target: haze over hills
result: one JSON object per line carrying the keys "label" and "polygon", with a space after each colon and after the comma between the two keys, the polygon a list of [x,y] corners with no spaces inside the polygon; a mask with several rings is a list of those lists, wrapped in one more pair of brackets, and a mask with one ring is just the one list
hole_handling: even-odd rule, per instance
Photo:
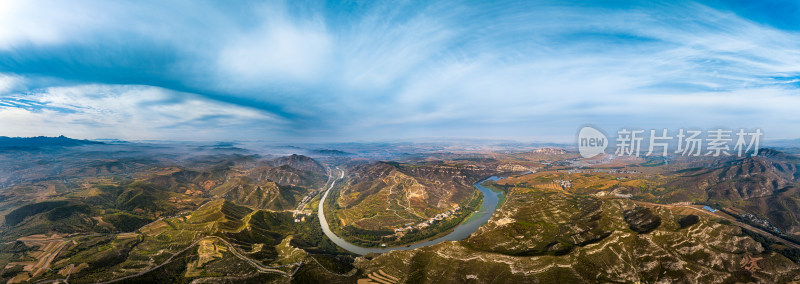
{"label": "haze over hills", "polygon": [[289,1],[285,0],[203,1],[0,0],[0,283],[68,283],[361,283],[800,283],[800,59],[800,0],[561,1],[548,0],[452,1]]}
{"label": "haze over hills", "polygon": [[[307,156],[298,154],[283,155],[238,147],[234,144],[110,143],[7,148],[0,151],[0,160],[6,161],[0,193],[2,280],[14,283],[69,278],[70,283],[91,283],[107,281],[161,282],[188,281],[235,281],[249,283],[308,281],[354,282],[379,280],[412,283],[428,281],[578,282],[786,282],[800,278],[800,238],[796,238],[799,219],[797,155],[791,148],[762,149],[759,156],[743,158],[728,157],[693,159],[618,158],[584,159],[568,148],[494,148],[458,146],[457,152],[447,145],[424,145],[416,153],[411,146],[364,145],[352,155]],[[496,211],[486,213],[488,221],[460,239],[412,248],[405,247],[442,238],[476,219],[486,195],[472,185],[495,174],[506,178],[483,183],[500,194]],[[332,233],[349,243],[368,248],[406,248],[379,254],[359,255],[336,244],[321,228],[317,208],[323,206]],[[330,194],[324,205],[319,202],[326,190]],[[715,209],[715,213],[700,208],[705,205]]]}
{"label": "haze over hills", "polygon": [[80,140],[68,138],[62,135],[57,137],[47,137],[43,136],[35,137],[10,137],[0,136],[0,148],[35,148],[55,146],[73,146],[86,145],[103,144],[101,142],[86,140]]}

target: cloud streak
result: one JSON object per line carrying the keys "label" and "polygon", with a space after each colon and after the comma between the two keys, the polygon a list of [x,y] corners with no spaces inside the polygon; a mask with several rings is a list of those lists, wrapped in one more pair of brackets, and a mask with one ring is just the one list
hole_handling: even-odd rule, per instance
{"label": "cloud streak", "polygon": [[[225,135],[235,135],[244,128],[253,131],[269,131],[282,126],[285,122],[259,110],[209,100],[196,95],[175,92],[156,87],[123,85],[79,85],[67,87],[53,87],[22,95],[7,96],[0,99],[0,120],[3,124],[0,134],[5,136],[66,135],[78,137],[89,136],[97,138],[142,139],[163,139],[180,140],[188,138],[192,140],[216,140]],[[207,125],[216,126],[212,131],[205,130]]]}
{"label": "cloud streak", "polygon": [[[569,140],[578,126],[591,122],[610,129],[637,126],[652,128],[684,126],[713,127],[729,124],[733,127],[761,127],[775,138],[795,137],[800,132],[788,106],[799,106],[798,91],[800,72],[800,33],[769,21],[714,3],[683,2],[671,3],[634,2],[615,6],[580,3],[513,1],[486,3],[456,2],[351,3],[243,2],[221,6],[211,2],[81,2],[76,4],[3,1],[0,8],[0,96],[37,102],[46,107],[34,108],[13,104],[1,105],[4,118],[34,125],[40,120],[65,118],[61,129],[81,129],[80,137],[106,137],[115,126],[130,128],[125,137],[163,137],[176,130],[200,130],[204,137],[340,140],[366,140],[437,136]],[[101,108],[119,99],[127,108]],[[133,90],[145,91],[162,94],[148,97]],[[104,132],[94,131],[92,125],[103,125]],[[147,124],[148,117],[158,117],[157,123]],[[5,127],[9,136],[19,130]],[[129,122],[124,117],[140,117]]]}

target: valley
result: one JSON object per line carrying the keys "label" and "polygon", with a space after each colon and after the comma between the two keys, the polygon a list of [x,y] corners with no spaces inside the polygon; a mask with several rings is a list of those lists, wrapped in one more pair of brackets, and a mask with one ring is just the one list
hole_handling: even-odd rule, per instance
{"label": "valley", "polygon": [[[533,150],[438,153],[420,153],[390,160],[358,156],[306,156],[295,154],[266,154],[233,147],[187,149],[173,145],[91,145],[1,150],[0,159],[20,160],[28,169],[17,168],[0,193],[0,210],[4,219],[0,231],[0,276],[7,283],[241,282],[245,283],[326,281],[335,283],[500,282],[683,282],[706,283],[747,282],[787,282],[800,280],[800,250],[795,227],[800,211],[792,211],[797,185],[797,156],[792,151],[764,150],[765,155],[741,159],[675,160],[659,163],[645,159],[581,159],[568,150],[547,147]],[[69,169],[61,168],[62,161],[71,163]]]}
{"label": "valley", "polygon": [[283,0],[205,1],[0,0],[0,284],[113,284],[156,283],[199,284],[299,283],[352,284],[679,283],[683,284],[800,283],[800,83],[800,0],[567,1]]}

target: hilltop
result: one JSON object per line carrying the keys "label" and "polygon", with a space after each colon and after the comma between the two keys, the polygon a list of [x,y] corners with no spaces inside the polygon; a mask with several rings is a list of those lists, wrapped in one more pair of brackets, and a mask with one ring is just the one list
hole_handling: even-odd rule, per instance
{"label": "hilltop", "polygon": [[[103,147],[55,147],[40,151],[16,148],[0,151],[2,166],[0,201],[0,281],[16,283],[67,278],[73,283],[90,283],[119,280],[134,282],[239,282],[243,283],[308,282],[354,283],[358,280],[416,283],[421,282],[704,282],[788,282],[800,275],[800,245],[791,240],[798,229],[798,158],[786,150],[763,149],[759,156],[692,159],[625,158],[581,159],[574,152],[553,148],[512,152],[412,154],[396,159],[256,155],[245,150],[203,146],[106,143]],[[316,213],[323,188],[333,185],[325,204],[328,223],[335,233],[352,244],[371,247],[405,245],[442,236],[475,213],[484,196],[472,185],[494,174],[506,177],[483,185],[502,194],[492,218],[465,239],[410,250],[358,257],[333,244],[323,233]]]}
{"label": "hilltop", "polygon": [[[334,192],[335,201],[332,201],[331,220],[337,220],[330,226],[343,237],[365,246],[376,246],[386,242],[398,245],[431,237],[437,233],[445,231],[456,225],[480,204],[481,194],[473,187],[474,183],[494,173],[495,169],[472,165],[437,163],[414,163],[410,164],[380,161],[373,163],[356,165],[348,168],[348,178],[342,183],[340,191]],[[445,221],[427,224],[425,230],[407,230],[397,235],[395,229],[404,228],[427,221],[440,214],[448,217]]]}

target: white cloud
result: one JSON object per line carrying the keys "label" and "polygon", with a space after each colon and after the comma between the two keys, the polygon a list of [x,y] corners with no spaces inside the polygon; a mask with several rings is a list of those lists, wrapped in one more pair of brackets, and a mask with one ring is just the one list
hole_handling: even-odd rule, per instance
{"label": "white cloud", "polygon": [[[291,2],[225,10],[207,3],[174,2],[162,8],[156,3],[139,4],[103,2],[0,2],[0,51],[28,42],[37,45],[80,44],[111,38],[119,41],[120,57],[128,56],[126,36],[165,47],[179,56],[143,69],[159,75],[149,81],[174,80],[180,85],[221,96],[234,96],[243,106],[235,106],[149,87],[112,87],[100,85],[49,89],[36,100],[49,106],[72,110],[76,113],[3,110],[24,119],[65,120],[79,128],[83,124],[112,129],[116,125],[155,137],[176,129],[199,129],[197,122],[216,116],[208,128],[237,124],[237,120],[285,123],[302,120],[290,130],[360,136],[377,131],[396,133],[415,128],[472,136],[481,135],[479,125],[507,128],[509,132],[529,131],[520,124],[535,129],[558,128],[571,135],[573,128],[597,118],[615,124],[681,121],[700,127],[716,123],[776,125],[776,131],[798,134],[798,127],[788,124],[791,106],[797,106],[797,79],[800,74],[800,34],[744,19],[735,14],[692,3],[648,5],[626,10],[587,6],[571,7],[558,3],[513,2],[474,7],[463,3],[411,4],[380,2],[353,11],[291,10]],[[247,107],[247,102],[262,102],[283,112],[284,122]],[[26,83],[0,76],[0,95]],[[686,116],[675,115],[682,110],[693,110]],[[68,129],[67,122],[54,124]],[[136,63],[136,53],[128,60]]]}
{"label": "white cloud", "polygon": [[54,87],[30,93],[13,95],[4,99],[26,100],[35,101],[34,105],[16,102],[11,106],[0,106],[0,119],[3,123],[0,135],[69,135],[86,138],[103,138],[112,137],[126,139],[177,139],[184,138],[188,140],[213,139],[221,135],[235,133],[243,128],[264,131],[272,131],[283,126],[284,122],[262,111],[213,101],[192,94],[178,93],[154,87],[121,85],[82,85],[66,87]]}
{"label": "white cloud", "polygon": [[13,48],[21,44],[32,43],[42,45],[50,45],[62,43],[75,39],[77,35],[101,28],[108,19],[105,13],[96,13],[100,7],[87,9],[88,3],[69,3],[57,1],[28,1],[0,0],[0,50]]}
{"label": "white cloud", "polygon": [[272,83],[290,81],[288,82],[316,81],[330,60],[332,41],[323,24],[320,20],[296,21],[289,20],[279,11],[269,11],[263,16],[265,20],[253,29],[248,29],[228,36],[221,51],[217,61],[223,75],[222,80],[230,80],[236,82],[267,82]]}
{"label": "white cloud", "polygon": [[[387,104],[375,106],[354,104],[350,107],[367,116],[352,128],[384,129],[439,127],[443,124],[458,125],[466,135],[475,135],[476,125],[494,125],[501,128],[526,122],[534,129],[541,129],[543,123],[557,123],[564,132],[597,118],[612,121],[614,126],[640,123],[671,124],[677,120],[686,125],[708,127],[718,124],[752,125],[770,127],[776,134],[787,135],[798,132],[796,124],[784,123],[791,114],[785,107],[800,105],[797,88],[788,85],[792,78],[783,81],[774,77],[797,77],[800,72],[800,35],[741,19],[734,14],[719,12],[704,6],[691,4],[687,6],[672,6],[669,11],[616,11],[609,14],[563,9],[541,12],[557,18],[581,20],[575,23],[568,20],[549,22],[533,17],[520,24],[540,30],[529,34],[508,34],[506,30],[489,30],[484,49],[454,50],[468,55],[436,60],[411,70],[412,76],[389,97]],[[443,31],[455,39],[469,38],[470,34],[448,34],[473,30],[446,26]],[[417,57],[440,56],[437,52],[453,48],[434,45]],[[496,46],[491,45],[514,36],[527,39]],[[570,38],[566,36],[582,33],[598,34],[599,39],[591,36]],[[445,41],[436,44],[447,45],[453,42]]]}
{"label": "white cloud", "polygon": [[0,95],[6,94],[6,93],[10,92],[19,86],[24,84],[24,80],[19,76],[4,74],[0,73]]}

